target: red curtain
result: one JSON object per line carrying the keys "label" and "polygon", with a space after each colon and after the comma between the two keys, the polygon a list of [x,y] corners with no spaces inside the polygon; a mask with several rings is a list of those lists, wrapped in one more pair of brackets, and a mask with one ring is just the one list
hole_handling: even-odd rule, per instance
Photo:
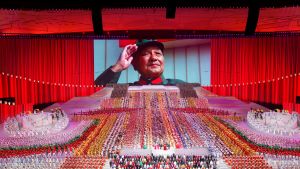
{"label": "red curtain", "polygon": [[5,122],[3,121],[9,117],[12,117],[20,113],[20,112],[24,112],[22,113],[26,114],[29,112],[32,112],[33,106],[32,104],[24,104],[14,105],[10,103],[0,103],[0,123]]}
{"label": "red curtain", "polygon": [[[24,39],[18,38],[16,39],[8,38],[6,39],[0,39],[0,98],[7,97],[15,97],[16,101],[16,106],[21,104],[25,105],[29,104],[33,104],[65,101],[76,96],[90,95],[101,88],[93,85],[94,81],[94,48],[92,39],[44,39],[40,38],[34,39]],[[11,115],[4,115],[1,111],[2,117],[6,117]]]}
{"label": "red curtain", "polygon": [[211,39],[211,81],[212,87],[209,89],[220,95],[229,95],[234,96],[243,100],[254,101],[277,104],[290,103],[295,103],[295,97],[300,94],[300,39],[299,35],[294,37],[267,37],[245,38],[233,38]]}
{"label": "red curtain", "polygon": [[93,45],[93,40],[79,39],[0,39],[0,52],[1,66],[0,70],[3,72],[30,78],[40,81],[72,84],[93,84],[93,58],[94,54]]}
{"label": "red curtain", "polygon": [[294,111],[298,112],[299,116],[300,114],[300,104],[288,103],[284,103],[283,106],[284,109],[289,111],[290,112]]}

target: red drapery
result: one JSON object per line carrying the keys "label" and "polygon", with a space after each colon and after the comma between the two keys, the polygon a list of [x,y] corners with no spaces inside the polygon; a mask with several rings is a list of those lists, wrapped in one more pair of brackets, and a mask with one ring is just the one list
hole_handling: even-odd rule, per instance
{"label": "red drapery", "polygon": [[[0,76],[0,98],[5,97],[15,97],[16,101],[16,106],[23,104],[23,105],[53,102],[64,101],[76,96],[82,96],[91,94],[101,88],[93,85],[94,81],[93,73],[94,71],[94,48],[92,39],[23,39],[9,39],[0,39],[0,72],[2,72]],[[1,117],[11,116],[8,114],[2,115]]]}
{"label": "red drapery", "polygon": [[288,103],[284,103],[283,106],[284,109],[289,111],[290,112],[294,111],[298,112],[299,116],[300,114],[300,104]]}
{"label": "red drapery", "polygon": [[1,65],[0,71],[29,78],[39,80],[39,81],[74,84],[93,84],[93,57],[94,53],[93,46],[93,40],[79,39],[0,39],[0,53]]}
{"label": "red drapery", "polygon": [[0,103],[0,123],[5,122],[3,121],[9,117],[15,116],[16,115],[20,113],[21,112],[25,113],[26,115],[28,112],[32,112],[33,106],[32,104],[24,104],[14,105],[10,103]]}
{"label": "red drapery", "polygon": [[295,97],[300,94],[300,39],[299,35],[294,37],[267,37],[245,38],[232,38],[212,39],[211,44],[211,81],[212,87],[209,89],[220,95],[229,95],[234,96],[243,100],[254,101],[277,104],[290,103],[295,103]]}

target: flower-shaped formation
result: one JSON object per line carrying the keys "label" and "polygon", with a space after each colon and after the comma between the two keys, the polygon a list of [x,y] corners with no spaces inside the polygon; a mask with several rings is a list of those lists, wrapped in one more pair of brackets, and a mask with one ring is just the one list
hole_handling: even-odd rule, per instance
{"label": "flower-shaped formation", "polygon": [[155,91],[151,90],[147,91],[127,91],[128,86],[116,86],[114,94],[112,98],[100,98],[99,109],[69,114],[71,120],[69,125],[65,130],[40,137],[16,138],[0,138],[0,157],[14,157],[22,155],[45,154],[53,154],[56,156],[66,154],[59,162],[62,168],[86,166],[88,168],[92,168],[96,165],[103,166],[106,158],[110,158],[111,166],[117,166],[121,167],[136,166],[157,167],[150,162],[157,162],[161,166],[172,168],[172,166],[177,167],[203,167],[206,162],[208,157],[193,156],[182,156],[156,157],[151,155],[147,156],[120,156],[130,149],[142,152],[168,152],[177,150],[189,152],[189,149],[206,149],[212,155],[208,162],[213,167],[216,157],[223,157],[226,163],[230,165],[234,168],[245,165],[234,159],[239,159],[250,166],[258,166],[261,168],[267,168],[269,167],[261,156],[257,155],[257,152],[264,154],[280,154],[278,155],[300,156],[299,146],[299,139],[293,140],[289,138],[262,135],[257,133],[246,125],[244,118],[231,111],[219,110],[209,108],[208,99],[198,94],[196,98],[191,87],[183,85],[181,87],[183,94],[173,90],[167,91]]}

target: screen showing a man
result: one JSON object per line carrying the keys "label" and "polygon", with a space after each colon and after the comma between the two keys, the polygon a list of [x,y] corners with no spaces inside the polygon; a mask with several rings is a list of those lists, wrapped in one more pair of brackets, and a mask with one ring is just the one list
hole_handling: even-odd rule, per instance
{"label": "screen showing a man", "polygon": [[132,64],[135,70],[139,72],[140,76],[139,80],[133,83],[133,85],[150,85],[148,84],[157,85],[175,85],[179,83],[184,83],[184,81],[177,79],[165,79],[163,75],[164,69],[164,46],[161,42],[154,40],[150,40],[142,39],[144,40],[139,40],[134,44],[130,44],[125,46],[119,58],[116,63],[107,69],[95,80],[95,84],[100,85],[105,85],[109,83],[117,83],[119,79],[120,75],[122,71],[127,69]]}

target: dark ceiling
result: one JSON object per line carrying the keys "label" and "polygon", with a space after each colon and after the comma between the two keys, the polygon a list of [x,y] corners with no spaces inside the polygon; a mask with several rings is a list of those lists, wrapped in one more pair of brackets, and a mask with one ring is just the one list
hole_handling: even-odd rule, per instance
{"label": "dark ceiling", "polygon": [[300,31],[300,0],[287,0],[283,1],[275,0],[267,0],[263,1],[253,0],[154,0],[132,0],[122,1],[111,0],[107,1],[95,0],[62,0],[58,1],[54,0],[10,0],[8,1],[0,1],[0,32],[2,36],[26,35],[33,36],[62,35],[95,36],[109,36],[121,38],[153,37],[166,38],[190,38],[202,36],[225,36],[229,35],[240,36],[279,34],[298,34]]}
{"label": "dark ceiling", "polygon": [[258,4],[261,8],[286,7],[296,6],[300,4],[299,0],[129,0],[125,1],[117,0],[59,0],[9,0],[6,1],[0,1],[0,7],[7,9],[55,9],[91,9],[95,7],[112,8],[123,8],[146,7],[152,7],[156,8],[163,7],[167,7],[171,4],[175,4],[177,8],[178,7],[189,7],[208,8],[212,7],[217,8],[237,8],[248,7],[252,4]]}

